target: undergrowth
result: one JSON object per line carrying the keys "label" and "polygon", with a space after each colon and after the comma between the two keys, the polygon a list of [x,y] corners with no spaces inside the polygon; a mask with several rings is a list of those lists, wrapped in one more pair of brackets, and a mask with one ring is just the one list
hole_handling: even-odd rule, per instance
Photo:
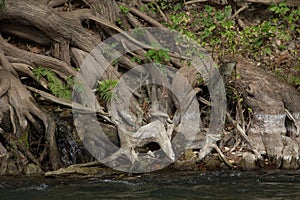
{"label": "undergrowth", "polygon": [[53,70],[45,68],[40,66],[32,70],[38,82],[42,77],[45,78],[47,80],[49,89],[53,95],[64,99],[71,100],[72,96],[72,85],[73,79],[70,77],[66,79],[68,80],[63,81],[57,77],[57,76]]}
{"label": "undergrowth", "polygon": [[107,102],[113,100],[111,99],[115,98],[115,94],[113,93],[113,89],[117,86],[118,82],[118,80],[114,80],[108,79],[109,80],[100,81],[98,82],[97,91],[100,96],[101,99]]}
{"label": "undergrowth", "polygon": [[[200,45],[221,57],[227,54],[239,54],[264,64],[281,78],[288,81],[292,84],[298,87],[300,86],[300,77],[299,62],[300,64],[299,52],[296,47],[291,47],[300,36],[300,25],[298,24],[300,19],[300,7],[288,7],[285,3],[275,4],[270,6],[263,11],[269,16],[261,18],[257,17],[257,20],[243,18],[247,23],[241,24],[236,17],[232,17],[236,11],[230,5],[214,7],[206,3],[198,3],[192,6],[184,6],[183,1],[171,2],[164,0],[159,0],[155,3],[149,3],[144,10],[159,14],[157,7],[158,5],[168,17],[168,21],[162,22],[169,28],[175,30],[187,36],[195,41]],[[289,67],[283,67],[275,59],[282,54],[287,54],[292,61]]]}

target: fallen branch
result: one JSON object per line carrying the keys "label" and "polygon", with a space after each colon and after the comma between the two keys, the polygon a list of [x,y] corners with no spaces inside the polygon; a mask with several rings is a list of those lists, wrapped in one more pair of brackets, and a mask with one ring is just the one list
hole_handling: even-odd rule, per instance
{"label": "fallen branch", "polygon": [[[150,17],[137,9],[132,7],[129,7],[129,11],[133,14],[139,17],[152,25],[156,27],[162,28],[166,28],[166,27],[156,20],[151,17]],[[125,4],[119,3],[121,5],[126,6]]]}
{"label": "fallen branch", "polygon": [[249,5],[247,4],[245,4],[245,5],[238,9],[230,18],[231,19],[233,19],[239,15],[239,13],[240,13],[247,9],[248,7],[249,9]]}
{"label": "fallen branch", "polygon": [[183,4],[186,5],[193,4],[196,3],[200,3],[208,1],[206,0],[190,0],[192,1],[188,1]]}
{"label": "fallen branch", "polygon": [[227,165],[231,168],[233,168],[233,166],[228,160],[224,154],[222,152],[219,147],[215,144],[210,144],[210,146],[216,150],[220,156],[221,158],[225,163]]}

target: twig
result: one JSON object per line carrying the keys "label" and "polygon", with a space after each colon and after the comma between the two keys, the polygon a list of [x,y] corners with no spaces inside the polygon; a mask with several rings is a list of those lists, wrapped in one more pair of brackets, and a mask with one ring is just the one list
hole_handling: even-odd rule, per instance
{"label": "twig", "polygon": [[291,113],[286,109],[284,109],[287,116],[294,124],[296,128],[296,136],[299,136],[299,127],[295,124],[297,124],[295,119]]}
{"label": "twig", "polygon": [[104,108],[100,107],[99,108],[98,110],[94,110],[88,107],[86,107],[82,105],[75,102],[56,97],[48,93],[37,89],[29,86],[26,86],[27,89],[42,96],[42,97],[51,101],[68,107],[85,112],[91,113],[96,112],[100,114],[101,116],[102,117],[109,122],[114,123],[109,119],[108,114],[103,111]]}
{"label": "twig", "polygon": [[222,152],[219,147],[215,144],[210,144],[210,146],[216,150],[219,154],[221,158],[225,163],[226,164],[231,168],[233,168],[233,166],[228,160],[224,154]]}
{"label": "twig", "polygon": [[228,112],[227,111],[226,115],[229,120],[232,124],[236,126],[237,129],[243,138],[251,145],[252,145],[252,144],[245,132],[242,128],[238,123],[236,120],[232,119],[232,118]]}
{"label": "twig", "polygon": [[205,2],[208,0],[190,0],[192,1],[185,2],[184,5],[194,4],[195,3]]}
{"label": "twig", "polygon": [[156,6],[160,14],[164,20],[165,22],[169,23],[169,21],[167,17],[163,12],[157,3],[155,1],[155,6]]}
{"label": "twig", "polygon": [[245,132],[242,128],[238,123],[238,122],[233,119],[232,118],[228,112],[226,112],[226,115],[229,121],[234,125],[235,125],[238,131],[241,135],[247,142],[250,146],[252,150],[257,157],[258,159],[262,159],[261,156],[254,147],[254,146],[250,140],[249,139]]}
{"label": "twig", "polygon": [[203,97],[199,97],[199,99],[198,100],[203,103],[207,105],[208,106],[212,106],[212,103],[204,98]]}
{"label": "twig", "polygon": [[232,149],[230,149],[230,152],[233,152],[239,145],[241,141],[240,137],[239,136],[236,140],[236,141]]}
{"label": "twig", "polygon": [[238,9],[230,18],[231,19],[233,19],[238,16],[238,14],[242,12],[248,8],[249,6],[250,5],[246,4],[245,5]]}
{"label": "twig", "polygon": [[[156,20],[148,16],[139,10],[135,8],[131,7],[129,7],[129,11],[135,15],[141,18],[152,25],[156,27],[163,28],[167,28],[164,26]],[[121,5],[125,6],[125,4],[119,3]]]}
{"label": "twig", "polygon": [[239,13],[240,13],[247,9],[248,7],[249,9],[249,5],[248,3],[246,4],[237,10],[230,18],[231,19],[237,18],[237,21],[240,27],[244,29],[245,25],[242,20],[238,17]]}
{"label": "twig", "polygon": [[238,23],[241,28],[244,29],[245,27],[245,26],[244,22],[240,19],[238,19]]}

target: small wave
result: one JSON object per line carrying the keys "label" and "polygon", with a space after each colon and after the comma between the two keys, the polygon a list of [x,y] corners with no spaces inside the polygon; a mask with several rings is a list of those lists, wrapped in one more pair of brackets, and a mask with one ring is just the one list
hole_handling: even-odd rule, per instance
{"label": "small wave", "polygon": [[96,180],[91,183],[106,183],[121,184],[133,186],[137,186],[142,184],[141,183],[133,182],[134,181],[121,180],[105,179],[101,180]]}
{"label": "small wave", "polygon": [[19,188],[15,191],[31,191],[29,190],[43,191],[45,190],[50,186],[44,183],[43,183],[39,185],[26,187]]}

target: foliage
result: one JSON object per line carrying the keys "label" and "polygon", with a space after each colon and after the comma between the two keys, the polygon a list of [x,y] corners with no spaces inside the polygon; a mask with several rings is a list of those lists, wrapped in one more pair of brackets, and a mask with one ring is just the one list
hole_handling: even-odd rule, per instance
{"label": "foliage", "polygon": [[130,59],[132,62],[136,62],[140,64],[142,63],[142,59],[138,57],[135,56]]}
{"label": "foliage", "polygon": [[0,0],[0,9],[4,8],[5,6],[5,0]]}
{"label": "foliage", "polygon": [[170,61],[170,57],[168,53],[168,50],[164,49],[157,49],[159,50],[153,49],[151,49],[147,51],[144,56],[146,57],[147,61],[154,62],[156,66],[158,66],[164,73],[166,69],[166,67],[164,64],[165,64]]}
{"label": "foliage", "polygon": [[298,76],[297,76],[292,75],[288,77],[288,82],[296,86],[300,86],[300,77]]}
{"label": "foliage", "polygon": [[129,8],[125,6],[121,5],[120,4],[119,8],[121,12],[121,13],[126,14],[128,14],[129,10]]}
{"label": "foliage", "polygon": [[65,98],[63,99],[71,100],[72,90],[71,91],[72,80],[74,80],[70,77],[67,78],[66,83],[63,83],[52,70],[42,67],[38,67],[32,70],[35,76],[38,81],[43,77],[44,78],[48,81],[48,85],[50,90],[52,94],[60,98]]}
{"label": "foliage", "polygon": [[282,15],[280,16],[284,16],[291,10],[287,7],[286,3],[283,2],[279,4],[275,4],[271,5],[269,9],[277,14]]}
{"label": "foliage", "polygon": [[[271,55],[276,40],[287,41],[296,34],[300,34],[300,30],[296,23],[300,15],[300,7],[296,8],[289,8],[284,2],[279,4],[270,6],[269,10],[275,14],[274,19],[264,20],[256,24],[248,25],[241,29],[232,18],[233,10],[231,6],[229,5],[222,8],[218,8],[207,5],[203,6],[202,10],[190,10],[188,15],[186,11],[175,11],[170,17],[170,24],[166,24],[168,28],[173,29],[195,40],[202,46],[209,46],[214,49],[222,49],[222,54],[229,53],[240,53],[254,56],[260,54],[264,56]],[[285,45],[281,43],[279,50],[287,49]]]}
{"label": "foliage", "polygon": [[99,81],[98,84],[97,91],[100,96],[101,99],[107,102],[113,99],[115,96],[113,92],[113,90],[116,86],[118,84],[118,80],[113,80],[107,79],[109,80]]}
{"label": "foliage", "polygon": [[[269,8],[269,10],[273,12],[277,15],[276,18],[273,19],[273,21],[277,23],[279,22],[279,26],[278,28],[283,31],[281,32],[286,34],[290,34],[294,31],[298,31],[296,32],[300,33],[300,29],[298,27],[297,29],[295,23],[299,20],[300,16],[300,7],[296,8],[291,8],[287,7],[286,3],[283,2],[283,3],[272,5]],[[284,30],[284,28],[286,32],[283,32]]]}
{"label": "foliage", "polygon": [[168,53],[168,50],[164,49],[157,49],[159,50],[153,49],[151,49],[147,51],[144,56],[145,56],[148,61],[152,61],[153,63],[153,60],[156,64],[160,64],[165,63],[169,61],[170,61],[170,57]]}
{"label": "foliage", "polygon": [[[216,52],[221,56],[229,53],[238,54],[248,57],[267,65],[272,66],[272,69],[276,69],[275,57],[283,51],[288,51],[294,58],[299,57],[298,51],[290,47],[291,41],[299,38],[300,30],[298,23],[300,19],[300,7],[288,7],[285,2],[272,5],[264,11],[268,14],[264,17],[254,16],[251,24],[241,18],[242,22],[235,17],[233,17],[234,11],[230,5],[224,6],[213,6],[205,3],[194,6],[185,6],[182,1],[178,2],[163,0],[158,0],[145,4],[151,11],[159,15],[158,10],[167,13],[168,20],[165,24],[168,28],[176,31],[196,42],[205,48],[211,49],[213,53]],[[299,72],[292,69],[283,69],[282,75],[277,74],[296,86],[300,85]],[[150,50],[145,56],[157,63],[165,62],[156,50]],[[186,55],[197,55],[193,48],[182,49]],[[186,42],[186,38],[176,38],[178,43],[182,45],[181,40]],[[133,60],[140,63],[141,59],[133,58]]]}
{"label": "foliage", "polygon": [[29,139],[29,135],[28,131],[25,131],[21,137],[20,137],[18,142],[26,148],[29,149],[30,148]]}
{"label": "foliage", "polygon": [[166,0],[157,0],[155,1],[150,1],[149,3],[145,4],[143,4],[142,8],[141,6],[141,10],[144,12],[149,12],[149,11],[153,13],[154,15],[158,10],[163,11],[172,10],[177,11],[181,10],[183,5],[183,1],[177,2],[173,2]]}

